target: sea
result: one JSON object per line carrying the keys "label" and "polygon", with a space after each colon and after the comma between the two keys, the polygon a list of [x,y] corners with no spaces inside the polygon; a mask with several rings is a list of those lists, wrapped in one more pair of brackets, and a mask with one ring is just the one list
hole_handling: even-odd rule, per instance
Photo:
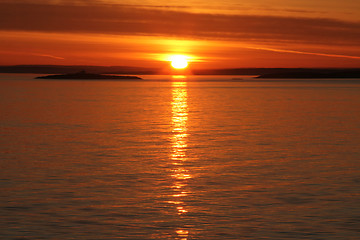
{"label": "sea", "polygon": [[278,79],[258,81],[250,76],[141,76],[145,81],[35,80],[33,74],[1,74],[0,82],[0,239],[62,239],[176,239],[180,240],[201,239],[360,239],[360,79]]}

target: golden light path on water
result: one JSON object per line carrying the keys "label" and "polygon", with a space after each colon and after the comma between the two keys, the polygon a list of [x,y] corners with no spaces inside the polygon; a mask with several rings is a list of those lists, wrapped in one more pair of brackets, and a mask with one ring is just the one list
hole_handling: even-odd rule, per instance
{"label": "golden light path on water", "polygon": [[[189,194],[185,189],[186,185],[186,180],[192,178],[191,174],[189,172],[184,166],[185,161],[187,161],[187,157],[186,153],[187,149],[187,139],[188,135],[187,130],[188,115],[187,92],[187,82],[178,82],[187,77],[180,78],[177,76],[172,78],[177,82],[172,82],[172,136],[171,141],[172,146],[171,159],[173,166],[171,175],[174,180],[174,184],[172,186],[173,191],[172,200],[168,202],[176,206],[178,216],[188,212],[185,203],[181,200]],[[177,229],[176,232],[179,238],[183,240],[188,240],[189,231],[185,229]]]}

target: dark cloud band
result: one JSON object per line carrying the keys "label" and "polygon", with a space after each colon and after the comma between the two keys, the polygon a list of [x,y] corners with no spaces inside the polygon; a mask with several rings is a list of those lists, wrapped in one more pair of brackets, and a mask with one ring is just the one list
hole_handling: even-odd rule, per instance
{"label": "dark cloud band", "polygon": [[164,9],[139,8],[134,6],[101,4],[93,5],[64,5],[30,4],[25,3],[19,4],[4,2],[0,2],[0,30],[55,32],[116,34],[117,35],[155,35],[194,38],[250,41],[257,42],[293,42],[305,44],[337,45],[360,46],[360,22],[347,22],[334,19],[312,18],[301,18],[272,16],[209,14],[192,13],[180,11],[171,11]]}

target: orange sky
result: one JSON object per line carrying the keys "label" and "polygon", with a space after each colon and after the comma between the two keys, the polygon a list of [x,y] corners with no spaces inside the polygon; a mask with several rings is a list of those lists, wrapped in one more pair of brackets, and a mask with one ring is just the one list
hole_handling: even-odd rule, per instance
{"label": "orange sky", "polygon": [[154,67],[163,67],[168,54],[188,54],[194,68],[272,67],[360,67],[360,1],[348,0],[319,0],[315,1],[305,0],[246,0],[242,1],[230,0],[201,1],[197,0],[168,1],[158,0],[86,0],[79,1],[71,0],[0,0],[0,65],[27,64],[94,65],[104,65]]}

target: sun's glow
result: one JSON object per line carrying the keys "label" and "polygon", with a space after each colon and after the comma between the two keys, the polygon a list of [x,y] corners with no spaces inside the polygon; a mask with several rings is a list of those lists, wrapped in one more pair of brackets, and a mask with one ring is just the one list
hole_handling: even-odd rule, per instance
{"label": "sun's glow", "polygon": [[171,63],[171,66],[176,69],[186,69],[184,68],[188,67],[188,63],[189,64],[186,56],[182,55],[171,55],[169,59]]}

